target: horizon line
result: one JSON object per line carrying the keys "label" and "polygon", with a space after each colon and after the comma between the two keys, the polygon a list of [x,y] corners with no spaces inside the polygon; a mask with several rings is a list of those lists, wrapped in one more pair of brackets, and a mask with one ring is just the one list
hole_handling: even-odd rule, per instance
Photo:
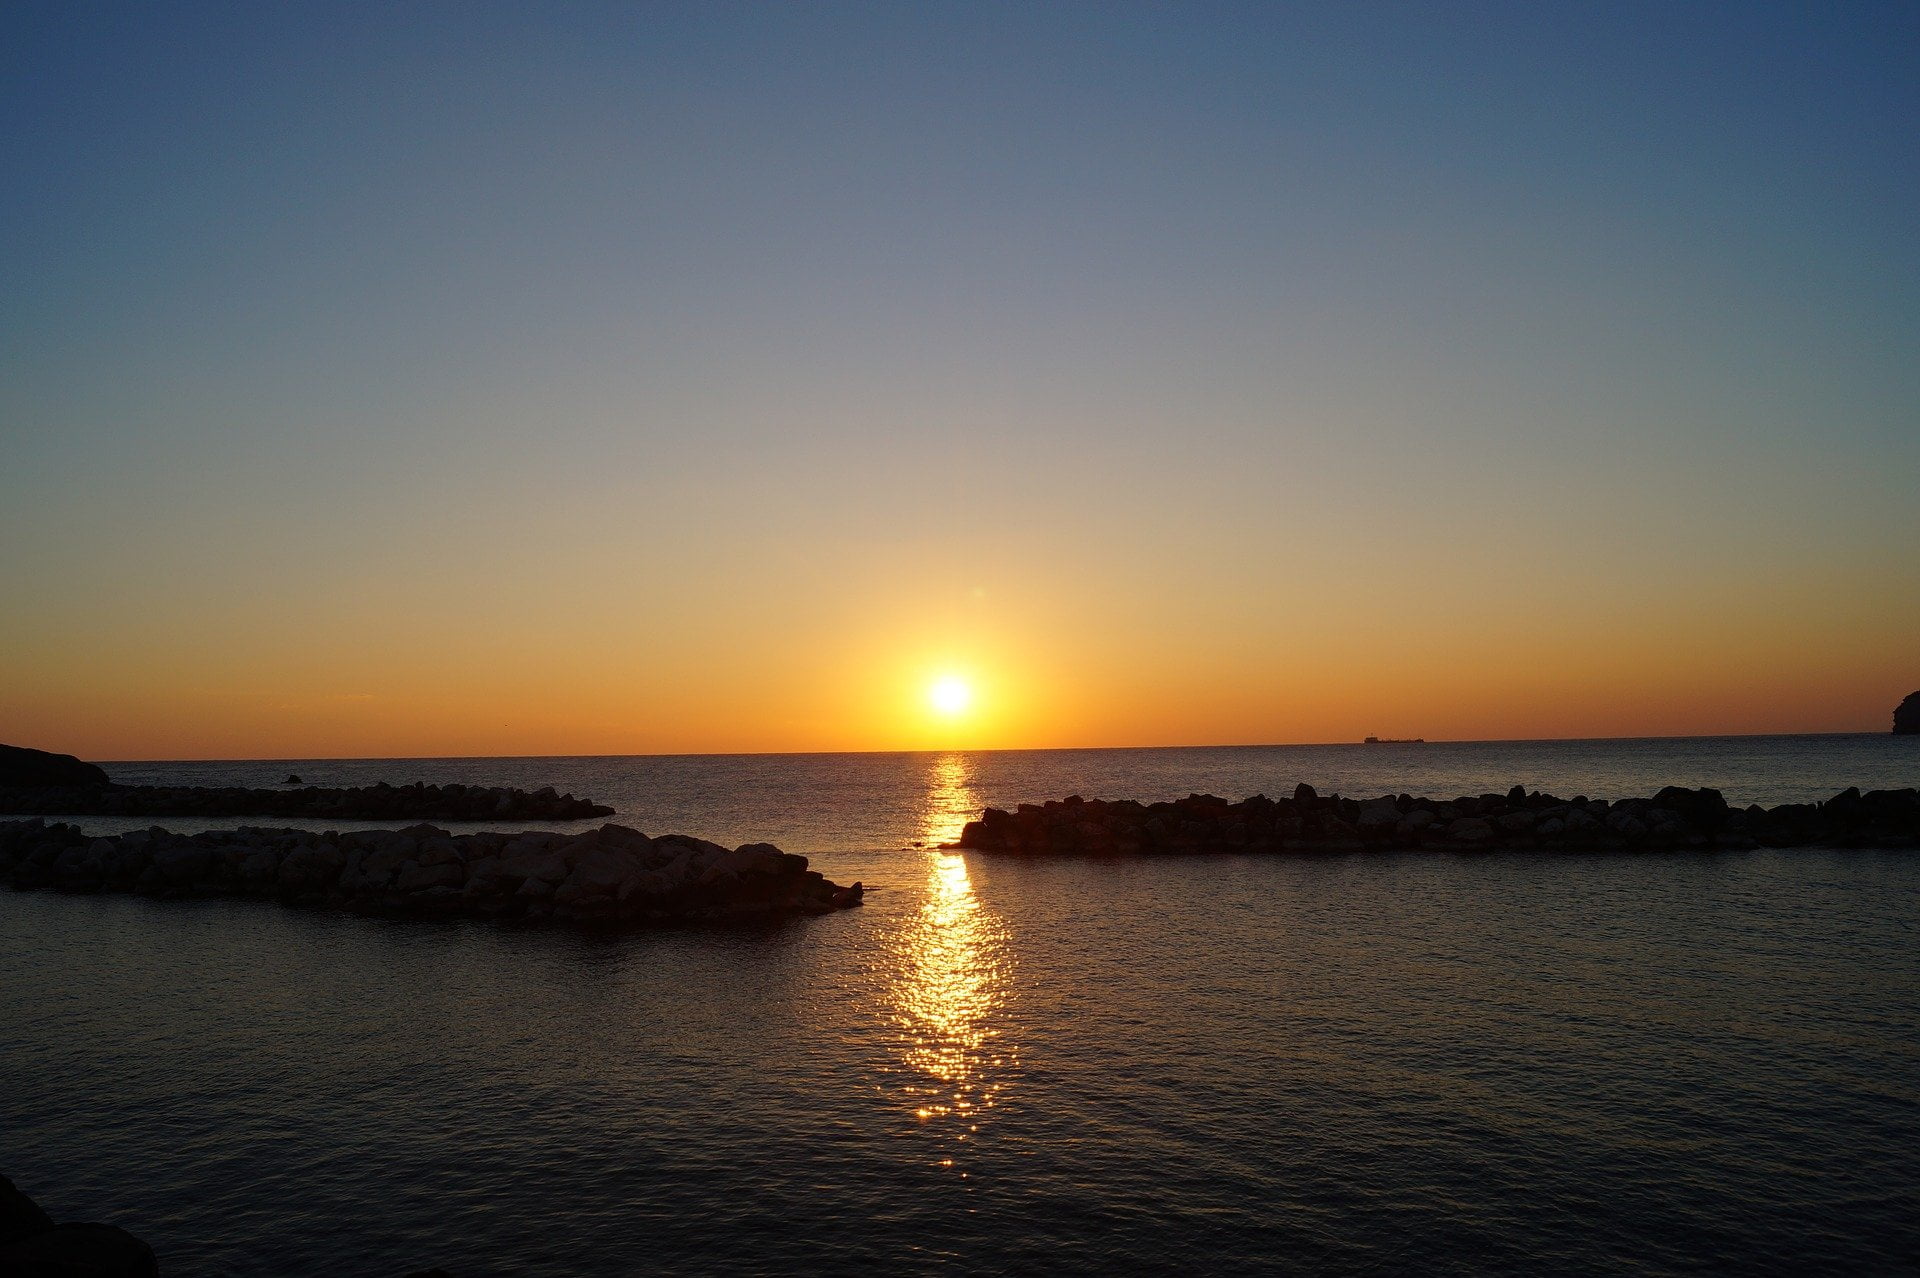
{"label": "horizon line", "polygon": [[[1039,753],[1143,751],[1150,750],[1299,749],[1366,746],[1365,739],[1315,742],[1230,742],[1113,746],[977,747],[934,747],[907,749],[829,750],[696,751],[563,754],[338,755],[314,756],[270,755],[181,758],[101,759],[87,760],[102,765],[157,763],[209,763],[367,761],[417,762],[492,759],[658,759]],[[1619,736],[1458,739],[1394,739],[1371,743],[1383,745],[1460,745],[1571,744],[1594,742],[1723,740],[1837,736],[1896,737],[1888,730],[1828,731],[1625,735]]]}

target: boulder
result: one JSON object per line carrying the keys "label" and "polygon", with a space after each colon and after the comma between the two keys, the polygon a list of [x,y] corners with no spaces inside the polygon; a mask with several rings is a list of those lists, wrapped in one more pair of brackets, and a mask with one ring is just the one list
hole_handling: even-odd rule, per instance
{"label": "boulder", "polygon": [[455,889],[463,887],[467,879],[466,867],[456,862],[427,865],[409,862],[399,867],[394,886],[398,892],[409,894],[444,888]]}
{"label": "boulder", "polygon": [[20,1191],[7,1177],[0,1175],[0,1248],[5,1248],[25,1239],[53,1228],[55,1222],[25,1194]]}
{"label": "boulder", "polygon": [[0,1175],[0,1273],[13,1278],[157,1278],[158,1266],[151,1247],[124,1230],[110,1225],[79,1223],[57,1224],[7,1178]]}
{"label": "boulder", "polygon": [[346,856],[339,848],[326,844],[303,846],[289,852],[279,866],[278,880],[282,888],[296,892],[312,892],[332,887],[345,867]]}
{"label": "boulder", "polygon": [[279,853],[270,849],[264,849],[247,854],[238,865],[238,877],[242,883],[252,888],[268,888],[277,880],[280,861]]}
{"label": "boulder", "polygon": [[361,875],[372,880],[393,874],[405,862],[418,860],[418,845],[405,831],[372,831],[348,834],[343,841],[345,847],[364,851],[359,863]]}
{"label": "boulder", "polygon": [[110,784],[107,774],[100,768],[71,756],[22,747],[0,745],[0,786],[26,788],[61,787],[104,787]]}
{"label": "boulder", "polygon": [[85,1223],[61,1224],[0,1251],[0,1271],[18,1278],[158,1278],[157,1260],[149,1246],[123,1229],[108,1225]]}
{"label": "boulder", "polygon": [[1920,735],[1920,690],[1908,695],[1894,711],[1892,732],[1896,735]]}
{"label": "boulder", "polygon": [[1403,816],[1394,800],[1383,798],[1362,805],[1355,824],[1362,834],[1381,834],[1392,830],[1400,824]]}
{"label": "boulder", "polygon": [[1655,808],[1666,809],[1677,814],[1682,822],[1693,829],[1711,832],[1724,824],[1729,814],[1729,807],[1720,791],[1708,788],[1692,789],[1670,786],[1659,791],[1653,798]]}
{"label": "boulder", "polygon": [[212,866],[212,854],[208,848],[194,843],[180,843],[159,849],[153,854],[152,864],[164,883],[178,887],[188,886],[206,877]]}
{"label": "boulder", "polygon": [[625,882],[646,872],[641,859],[630,851],[600,848],[585,853],[579,858],[565,881],[564,887],[586,896],[616,896]]}
{"label": "boulder", "polygon": [[504,877],[543,881],[550,885],[557,885],[567,878],[570,868],[564,855],[557,851],[548,851],[541,847],[523,846],[525,839],[508,846],[499,862],[499,874]]}

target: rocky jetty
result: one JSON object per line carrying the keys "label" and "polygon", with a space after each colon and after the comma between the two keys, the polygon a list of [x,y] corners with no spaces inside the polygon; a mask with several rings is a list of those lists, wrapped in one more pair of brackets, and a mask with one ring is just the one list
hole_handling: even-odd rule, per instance
{"label": "rocky jetty", "polygon": [[1651,851],[1685,849],[1820,846],[1920,847],[1920,790],[1847,790],[1824,802],[1732,808],[1717,790],[1668,787],[1648,799],[1565,799],[1515,786],[1509,792],[1439,800],[1401,794],[1362,799],[1320,795],[1304,783],[1287,799],[1257,795],[1239,802],[1202,794],[1171,802],[1091,801],[1075,796],[1042,805],[1022,804],[1013,812],[990,808],[965,827],[956,847],[1003,853],[1079,856],[1403,849],[1491,850],[1514,849]]}
{"label": "rocky jetty", "polygon": [[157,897],[259,897],[295,904],[395,916],[506,919],[580,926],[627,926],[696,921],[745,922],[824,913],[861,904],[862,884],[840,887],[809,868],[807,858],[761,843],[731,849],[682,834],[654,838],[614,823],[581,834],[485,832],[455,835],[425,823],[401,830],[341,833],[252,827],[187,835],[155,828],[114,837],[90,837],[73,825],[30,821],[0,822],[0,881],[20,889],[134,893]]}
{"label": "rocky jetty", "polygon": [[155,1278],[158,1272],[155,1255],[146,1243],[117,1227],[98,1224],[58,1224],[5,1176],[0,1176],[0,1273],[15,1278]]}
{"label": "rocky jetty", "polygon": [[1908,695],[1894,711],[1892,731],[1894,735],[1920,735],[1920,690]]}
{"label": "rocky jetty", "polygon": [[309,786],[294,790],[179,786],[0,786],[0,813],[19,815],[174,817],[266,817],[338,820],[560,821],[612,816],[615,809],[545,787],[536,791],[457,784],[394,786],[383,782],[373,786],[345,788]]}

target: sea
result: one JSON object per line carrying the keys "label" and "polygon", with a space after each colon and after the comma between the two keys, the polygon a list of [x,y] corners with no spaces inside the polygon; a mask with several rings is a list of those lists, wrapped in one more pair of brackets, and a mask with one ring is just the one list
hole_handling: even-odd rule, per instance
{"label": "sea", "polygon": [[[446,782],[548,786],[605,802],[644,831],[776,843],[869,890],[865,907],[766,929],[679,928],[614,936],[335,915],[258,903],[0,892],[0,1169],[59,1219],[119,1223],[153,1244],[164,1275],[545,1275],[893,1273],[1194,1274],[1907,1273],[1920,1266],[1920,850],[1807,849],[1645,854],[1383,852],[1116,860],[1025,860],[943,850],[981,808],[1058,798],[1288,795],[1298,781],[1355,797],[1503,793],[1516,783],[1566,796],[1644,796],[1667,784],[1715,786],[1740,806],[1920,784],[1920,737],[1827,736],[895,754],[109,763],[118,782],[264,785]],[[100,834],[152,823],[77,818]]]}

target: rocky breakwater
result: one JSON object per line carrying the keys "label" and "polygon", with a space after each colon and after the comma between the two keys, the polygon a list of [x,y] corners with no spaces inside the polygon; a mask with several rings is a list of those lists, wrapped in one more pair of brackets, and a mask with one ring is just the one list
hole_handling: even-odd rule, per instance
{"label": "rocky breakwater", "polygon": [[490,821],[579,820],[613,815],[615,809],[545,787],[535,791],[457,784],[394,786],[383,782],[372,786],[344,788],[257,789],[240,787],[150,786],[0,786],[0,812],[19,815],[214,817],[270,817],[333,820],[421,820]]}
{"label": "rocky breakwater", "polygon": [[861,904],[862,884],[840,887],[809,868],[807,858],[761,843],[732,849],[685,835],[650,836],[613,823],[581,834],[487,832],[455,835],[427,824],[398,830],[342,833],[247,827],[188,835],[155,828],[114,837],[89,837],[74,826],[33,821],[0,822],[0,880],[18,889],[133,893],[156,897],[259,897],[292,904],[407,917],[470,917],[568,925],[617,927],[680,922],[748,922],[824,913]]}
{"label": "rocky breakwater", "polygon": [[1304,783],[1288,798],[1253,797],[1237,802],[1203,794],[1169,802],[1083,800],[1079,795],[1041,805],[1023,804],[1012,812],[991,808],[965,827],[956,847],[1002,853],[1082,856],[1396,849],[1629,851],[1808,846],[1920,847],[1920,793],[1913,788],[1863,793],[1851,787],[1825,802],[1732,808],[1717,790],[1667,787],[1648,799],[1565,799],[1515,786],[1509,792],[1439,800],[1400,794],[1367,799],[1321,796]]}

